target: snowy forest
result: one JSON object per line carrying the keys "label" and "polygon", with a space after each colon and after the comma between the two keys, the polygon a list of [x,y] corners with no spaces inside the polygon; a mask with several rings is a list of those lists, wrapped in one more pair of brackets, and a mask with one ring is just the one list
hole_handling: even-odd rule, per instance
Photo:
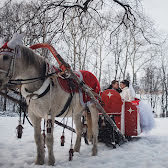
{"label": "snowy forest", "polygon": [[[144,13],[142,1],[136,0],[125,0],[127,1],[109,0],[104,1],[102,0],[95,1],[91,0],[53,1],[43,0],[31,1],[14,1],[10,0],[1,3],[0,18],[0,39],[1,45],[5,42],[10,40],[13,34],[16,32],[25,34],[24,43],[27,47],[28,46],[38,43],[48,43],[53,45],[64,59],[72,66],[73,70],[77,70],[81,69],[88,70],[95,74],[101,84],[102,89],[106,87],[110,84],[112,80],[116,79],[120,81],[124,79],[130,80],[135,90],[138,97],[147,101],[151,104],[156,117],[168,117],[168,93],[167,44],[167,36],[163,32],[159,32],[155,26],[155,23]],[[40,54],[54,62],[53,58],[47,50],[44,49],[39,51]],[[12,103],[2,97],[3,103],[1,106],[4,111],[6,110],[6,104]]]}
{"label": "snowy forest", "polygon": [[[158,15],[164,7],[167,11],[168,2],[164,0],[158,6],[158,0],[30,0],[0,0],[0,134],[0,168],[47,168],[51,167],[64,168],[139,168],[167,168],[168,162],[168,130],[168,33],[159,29],[158,22],[146,13],[145,1],[148,1],[151,10],[157,9]],[[161,18],[166,21],[168,13]],[[14,41],[14,47],[9,46]],[[39,44],[44,47],[37,47]]]}

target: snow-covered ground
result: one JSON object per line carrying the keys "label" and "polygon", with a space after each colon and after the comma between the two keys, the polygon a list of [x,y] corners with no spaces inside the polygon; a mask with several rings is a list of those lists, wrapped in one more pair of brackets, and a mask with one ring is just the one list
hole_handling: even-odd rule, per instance
{"label": "snow-covered ground", "polygon": [[[82,145],[80,154],[76,153],[73,159],[70,163],[68,160],[68,153],[70,146],[70,141],[71,133],[67,130],[65,134],[66,138],[66,142],[64,147],[60,147],[60,139],[62,128],[58,126],[55,128],[54,135],[55,138],[54,151],[56,162],[54,167],[61,168],[125,168],[167,168],[168,166],[168,119],[156,119],[156,128],[148,134],[142,134],[139,139],[135,141],[129,142],[113,150],[100,143],[98,145],[98,156],[95,157],[91,156],[91,145],[88,146],[84,144],[84,142],[82,139]],[[17,122],[18,118],[14,117],[0,117],[0,168],[48,168],[51,166],[47,166],[47,155],[46,158],[46,163],[42,166],[38,166],[34,164],[34,160],[36,156],[36,149],[33,136],[33,129],[27,122],[24,126],[24,131],[23,138],[18,140],[16,137],[16,130]]]}

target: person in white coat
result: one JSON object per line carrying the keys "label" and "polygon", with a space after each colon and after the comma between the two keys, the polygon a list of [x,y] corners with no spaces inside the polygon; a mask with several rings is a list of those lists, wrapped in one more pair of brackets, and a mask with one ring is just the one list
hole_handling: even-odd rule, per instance
{"label": "person in white coat", "polygon": [[[140,123],[142,131],[143,132],[147,132],[154,128],[155,124],[154,117],[152,111],[152,109],[150,105],[145,103],[144,101],[140,100],[139,103],[140,104],[136,107],[139,109],[140,115]],[[127,102],[129,101],[130,102],[135,100],[135,93],[134,89],[129,86],[129,81],[127,80],[122,80],[124,81],[120,82],[120,86],[122,90],[122,92],[120,94],[123,101],[127,101]]]}
{"label": "person in white coat", "polygon": [[133,101],[135,98],[135,94],[134,96],[130,88],[129,87],[129,81],[128,80],[124,80],[120,82],[120,87],[122,91],[120,94],[120,95],[122,99],[122,100],[127,101]]}

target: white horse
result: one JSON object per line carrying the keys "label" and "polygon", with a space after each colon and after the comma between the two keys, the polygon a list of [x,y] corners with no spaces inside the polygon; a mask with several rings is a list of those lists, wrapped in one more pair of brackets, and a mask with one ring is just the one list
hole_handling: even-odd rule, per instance
{"label": "white horse", "polygon": [[[57,116],[63,108],[67,101],[69,97],[69,93],[68,93],[61,89],[56,76],[54,85],[52,88],[52,95],[50,91],[42,97],[35,99],[31,99],[28,103],[28,114],[32,122],[34,129],[34,136],[37,148],[37,157],[35,163],[39,165],[44,164],[44,159],[45,155],[44,150],[44,146],[41,133],[41,121],[43,117],[47,121],[49,114],[51,115],[52,122],[52,126],[51,133],[47,133],[46,138],[46,143],[48,150],[48,165],[54,165],[55,161],[53,150],[53,133],[55,116]],[[17,79],[24,79],[33,78],[37,77],[44,76],[46,71],[46,63],[44,58],[36,54],[30,49],[26,47],[22,46],[17,46],[17,51],[15,55],[16,56],[12,56],[4,54],[0,54],[0,83],[1,89],[6,86],[10,79],[16,80]],[[76,141],[74,148],[75,153],[80,151],[82,128],[81,117],[84,109],[80,102],[79,93],[75,93],[73,97],[69,111],[68,110],[68,116],[72,116],[72,112],[73,110],[74,124],[75,122],[77,136]],[[98,111],[96,108],[95,104],[90,104],[88,107],[90,111],[91,115],[90,121],[92,121],[92,127],[90,132],[90,136],[92,133],[93,140],[92,138],[93,146],[92,151],[92,155],[97,155],[97,147],[98,125]],[[38,81],[31,83],[26,84],[22,84],[21,89],[21,94],[27,98],[26,93],[30,92],[31,93],[36,93],[36,91],[40,92],[41,87],[45,87],[44,80],[38,80]],[[67,111],[66,112],[60,117],[64,117]]]}

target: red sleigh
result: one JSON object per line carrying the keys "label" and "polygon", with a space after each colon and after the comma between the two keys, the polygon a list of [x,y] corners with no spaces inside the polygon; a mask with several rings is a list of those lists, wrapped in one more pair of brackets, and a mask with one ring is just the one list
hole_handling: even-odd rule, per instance
{"label": "red sleigh", "polygon": [[130,102],[123,102],[120,95],[117,91],[110,89],[103,91],[101,95],[103,103],[103,106],[107,114],[111,116],[112,115],[117,126],[121,131],[121,133],[125,135],[126,136],[138,136],[141,132],[140,124],[140,120],[139,109],[137,108],[138,102],[138,100],[137,100]]}

